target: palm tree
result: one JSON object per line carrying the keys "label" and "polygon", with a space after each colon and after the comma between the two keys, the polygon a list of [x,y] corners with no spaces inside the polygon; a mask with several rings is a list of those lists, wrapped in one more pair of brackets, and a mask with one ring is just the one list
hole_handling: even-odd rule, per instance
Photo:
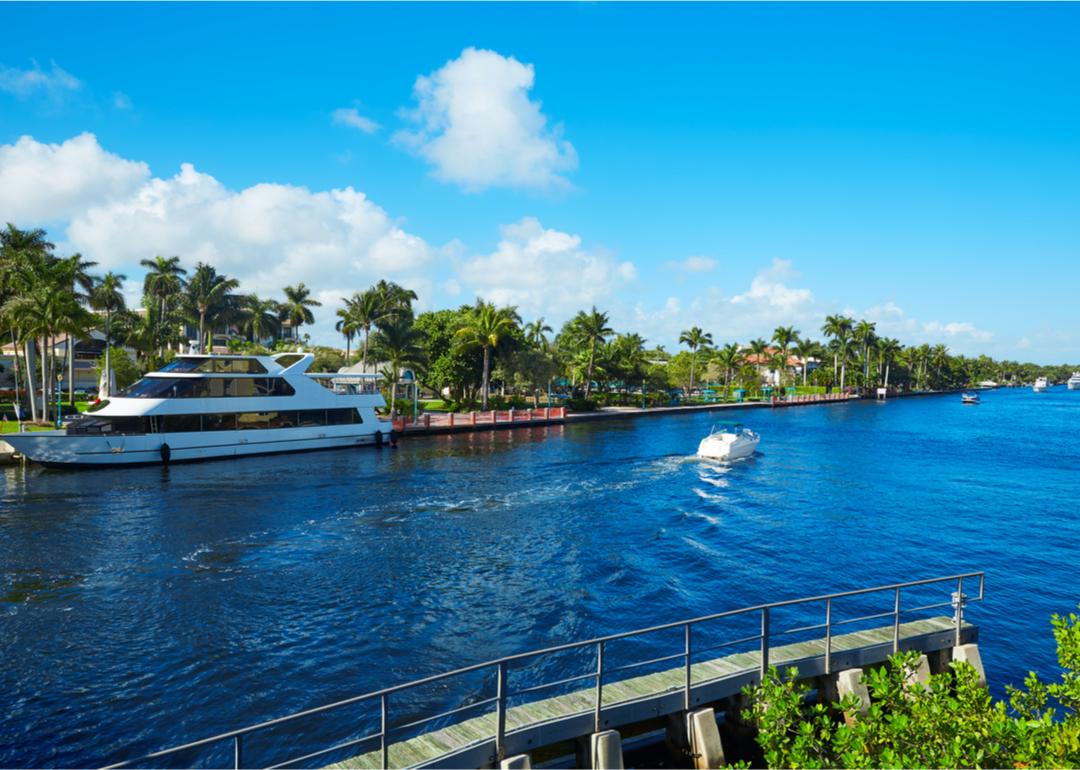
{"label": "palm tree", "polygon": [[455,334],[455,340],[459,348],[463,350],[481,348],[483,353],[483,364],[481,390],[482,396],[482,409],[487,411],[490,383],[490,355],[492,350],[518,326],[519,319],[515,310],[509,307],[497,308],[492,304],[480,301],[468,312],[463,325]]}
{"label": "palm tree", "polygon": [[876,324],[861,319],[853,328],[852,335],[853,340],[862,347],[863,373],[863,387],[868,387],[869,383],[869,357],[870,349],[875,343],[877,338],[875,334]]}
{"label": "palm tree", "polygon": [[584,397],[588,399],[591,391],[596,349],[597,344],[605,341],[608,336],[614,334],[614,330],[608,326],[609,320],[608,314],[600,311],[594,306],[589,314],[581,310],[572,322],[576,339],[581,343],[589,346],[589,355]]}
{"label": "palm tree", "polygon": [[[180,264],[180,258],[176,256],[166,258],[159,255],[151,259],[142,259],[139,265],[148,269],[144,278],[143,287],[144,296],[158,301],[159,307],[157,316],[159,327],[167,321],[168,300],[178,297],[184,289],[184,277],[188,273]],[[160,341],[164,336],[159,328],[156,336]],[[159,356],[164,354],[164,344],[158,350]]]}
{"label": "palm tree", "polygon": [[219,274],[211,265],[199,262],[186,287],[186,300],[189,312],[198,321],[199,339],[199,352],[206,352],[206,319],[213,320],[227,309],[231,293],[239,287],[239,281]]}
{"label": "palm tree", "polygon": [[279,303],[271,299],[263,299],[254,294],[244,296],[241,300],[241,304],[243,316],[242,327],[250,336],[253,342],[259,344],[268,337],[276,337],[281,328]]}
{"label": "palm tree", "polygon": [[800,359],[802,370],[802,384],[806,387],[807,379],[807,367],[809,359],[815,355],[820,347],[817,342],[808,338],[800,338],[795,341],[794,351],[796,355]]}
{"label": "palm tree", "polygon": [[347,303],[345,307],[337,309],[336,314],[338,319],[335,323],[335,330],[342,333],[346,341],[346,352],[345,361],[348,366],[351,355],[351,342],[358,329],[356,322],[349,314]]}
{"label": "palm tree", "polygon": [[889,382],[890,364],[894,360],[901,351],[902,347],[899,341],[895,339],[886,337],[879,340],[878,345],[878,350],[880,358],[884,366],[884,382],[883,387],[888,388]]}
{"label": "palm tree", "polygon": [[373,327],[377,327],[389,318],[384,298],[376,286],[361,293],[356,293],[350,298],[345,300],[345,310],[350,321],[350,325],[358,331],[363,331],[364,337],[362,359],[362,368],[366,373],[367,365],[370,333]]}
{"label": "palm tree", "polygon": [[691,329],[683,331],[679,339],[679,344],[685,344],[690,348],[691,354],[691,358],[690,379],[688,396],[693,392],[694,380],[694,374],[696,359],[696,353],[699,347],[711,345],[713,341],[711,335],[704,332],[700,327],[692,327]]}
{"label": "palm tree", "polygon": [[311,292],[302,282],[293,287],[286,286],[283,290],[286,298],[284,302],[280,303],[280,316],[282,320],[288,322],[293,329],[296,339],[300,339],[299,330],[300,326],[305,323],[310,325],[314,323],[314,317],[310,309],[312,307],[321,307],[321,302],[310,298]]}
{"label": "palm tree", "polygon": [[780,385],[783,386],[783,376],[787,369],[787,365],[788,353],[791,346],[798,341],[798,331],[793,327],[786,327],[780,326],[775,329],[772,339],[777,346],[779,352],[783,357],[783,364],[780,369]]}
{"label": "palm tree", "polygon": [[391,382],[390,392],[391,398],[390,408],[392,416],[395,410],[397,385],[403,369],[417,366],[423,362],[423,350],[420,343],[422,334],[415,329],[411,318],[405,317],[383,325],[376,335],[376,348],[386,363]]}
{"label": "palm tree", "polygon": [[542,349],[547,347],[548,341],[545,334],[553,332],[553,328],[546,324],[542,316],[535,321],[527,324],[524,329],[524,334],[526,339],[531,345]]}
{"label": "palm tree", "polygon": [[725,369],[725,384],[727,387],[730,383],[733,371],[740,365],[742,358],[742,354],[738,343],[730,343],[718,351],[716,355],[716,361]]}
{"label": "palm tree", "polygon": [[942,385],[942,370],[948,366],[949,360],[948,348],[943,344],[937,344],[931,349],[929,355],[929,361],[934,368],[939,387]]}
{"label": "palm tree", "polygon": [[122,285],[126,277],[109,271],[104,277],[100,279],[91,291],[90,300],[91,305],[95,310],[104,311],[106,316],[105,327],[106,336],[105,361],[105,392],[101,395],[106,396],[111,395],[110,391],[112,382],[111,357],[112,338],[111,333],[111,322],[113,313],[125,309],[125,302],[122,290]]}
{"label": "palm tree", "polygon": [[843,390],[846,376],[847,348],[851,340],[853,325],[853,319],[838,314],[825,317],[825,322],[822,328],[822,333],[832,338],[836,343],[834,350],[834,383],[837,375],[836,370],[839,362],[840,368],[840,386]]}

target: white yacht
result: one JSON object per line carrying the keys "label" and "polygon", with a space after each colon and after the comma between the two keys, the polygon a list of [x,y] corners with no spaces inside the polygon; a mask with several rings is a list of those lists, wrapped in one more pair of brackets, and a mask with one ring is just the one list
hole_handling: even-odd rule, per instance
{"label": "white yacht", "polygon": [[1067,386],[1069,390],[1080,390],[1080,372],[1073,372],[1067,382]]}
{"label": "white yacht", "polygon": [[760,435],[740,425],[730,425],[718,428],[714,427],[709,436],[701,440],[697,453],[699,457],[718,460],[733,460],[748,457],[754,453],[760,441]]}
{"label": "white yacht", "polygon": [[1048,389],[1049,385],[1047,377],[1041,376],[1034,381],[1033,388],[1034,392],[1042,392]]}
{"label": "white yacht", "polygon": [[47,466],[73,467],[154,464],[378,444],[394,439],[391,421],[379,419],[375,409],[385,406],[376,375],[306,373],[315,358],[311,353],[285,353],[269,356],[182,355],[69,423],[64,430],[9,434],[3,438],[27,458]]}

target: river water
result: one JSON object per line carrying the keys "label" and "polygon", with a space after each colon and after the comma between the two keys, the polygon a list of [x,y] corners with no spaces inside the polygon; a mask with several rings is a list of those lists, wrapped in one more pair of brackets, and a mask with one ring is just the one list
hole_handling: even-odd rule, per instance
{"label": "river water", "polygon": [[[985,569],[987,599],[967,614],[980,627],[983,661],[996,694],[1030,669],[1057,676],[1048,615],[1072,610],[1080,599],[1080,394],[1059,387],[1043,395],[1021,390],[986,392],[979,407],[962,407],[958,395],[738,413],[764,437],[758,456],[725,469],[690,458],[717,415],[678,415],[408,441],[395,450],[351,450],[124,471],[64,472],[6,468],[0,477],[0,766],[85,766],[102,764],[421,676],[523,650],[780,599]],[[325,745],[315,728],[288,738],[294,754]],[[223,760],[186,757],[182,763]]]}

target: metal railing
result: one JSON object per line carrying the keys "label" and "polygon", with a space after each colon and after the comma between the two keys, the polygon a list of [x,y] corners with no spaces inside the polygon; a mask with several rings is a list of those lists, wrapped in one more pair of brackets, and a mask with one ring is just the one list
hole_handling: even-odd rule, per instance
{"label": "metal railing", "polygon": [[[692,701],[694,655],[753,643],[759,655],[758,676],[764,676],[770,665],[770,638],[817,631],[824,631],[824,672],[832,673],[834,628],[888,618],[892,620],[892,652],[898,652],[901,644],[901,616],[949,607],[953,610],[952,627],[955,645],[960,643],[965,604],[984,599],[984,572],[973,572],[757,605],[503,657],[371,692],[155,752],[108,766],[112,768],[127,767],[213,745],[231,743],[232,768],[245,768],[244,741],[250,735],[305,718],[365,702],[379,703],[378,731],[270,765],[275,768],[287,767],[351,748],[378,745],[382,768],[388,768],[391,736],[489,705],[495,707],[494,731],[487,740],[494,740],[496,759],[503,757],[507,726],[508,703],[511,698],[591,680],[593,727],[600,731],[604,709],[604,689],[613,673],[681,660],[683,703],[688,710]],[[495,676],[496,694],[399,725],[390,725],[391,696],[482,670]],[[510,665],[570,651],[587,651],[592,648],[596,670],[511,691],[509,684]],[[617,666],[605,663],[605,649],[614,642],[678,629],[683,632],[680,652]],[[714,621],[742,616],[751,618],[759,616],[760,632],[704,647],[695,645],[694,629]],[[838,620],[834,608],[839,599],[891,594],[891,609]],[[771,616],[777,610],[794,607],[811,608],[816,604],[824,614],[824,621],[774,631],[770,626]],[[908,606],[902,602],[903,592],[929,586],[953,588],[948,600]],[[970,589],[977,580],[978,595],[965,594],[965,584]]]}

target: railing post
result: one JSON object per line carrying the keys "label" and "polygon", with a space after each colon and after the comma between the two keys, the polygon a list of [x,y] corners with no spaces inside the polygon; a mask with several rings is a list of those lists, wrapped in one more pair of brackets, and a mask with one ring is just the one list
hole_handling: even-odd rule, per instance
{"label": "railing post", "polygon": [[899,651],[900,627],[900,588],[895,588],[894,607],[894,617],[893,640],[893,655]]}
{"label": "railing post", "polygon": [[825,675],[831,674],[831,628],[832,598],[827,596],[826,601],[826,618],[825,622],[826,628],[826,637],[825,642],[826,646],[825,657]]}
{"label": "railing post", "polygon": [[239,770],[243,767],[242,760],[242,735],[236,735],[234,738],[234,769]]}
{"label": "railing post", "polygon": [[953,594],[952,601],[954,608],[954,646],[959,646],[960,642],[963,619],[963,608],[964,604],[963,585],[963,576],[958,577],[957,591]]}
{"label": "railing post", "polygon": [[768,671],[769,661],[769,644],[768,640],[769,634],[769,607],[762,608],[761,622],[760,673],[763,682]]}
{"label": "railing post", "polygon": [[602,694],[603,682],[604,650],[604,644],[601,640],[597,645],[596,691],[595,695],[594,718],[594,732],[601,732],[601,727]]}
{"label": "railing post", "polygon": [[691,707],[692,675],[692,624],[687,623],[684,627],[685,655],[685,675],[684,706],[685,710],[689,711]]}
{"label": "railing post", "polygon": [[497,706],[496,764],[504,758],[504,746],[506,719],[507,681],[507,661],[500,661],[498,665]]}
{"label": "railing post", "polygon": [[380,738],[381,766],[382,770],[388,770],[389,766],[388,751],[389,746],[387,733],[388,719],[388,695],[382,694],[380,701]]}

